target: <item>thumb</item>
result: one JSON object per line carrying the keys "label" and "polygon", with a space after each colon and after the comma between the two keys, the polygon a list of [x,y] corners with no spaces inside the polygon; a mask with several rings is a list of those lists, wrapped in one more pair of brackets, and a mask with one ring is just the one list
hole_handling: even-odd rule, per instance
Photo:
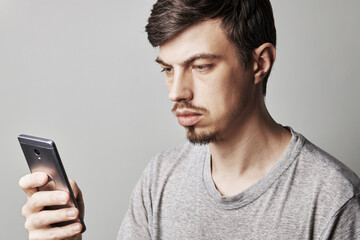
{"label": "thumb", "polygon": [[77,203],[79,208],[81,217],[84,218],[84,213],[85,209],[84,204],[82,193],[76,182],[72,179],[69,179],[70,184],[75,197]]}

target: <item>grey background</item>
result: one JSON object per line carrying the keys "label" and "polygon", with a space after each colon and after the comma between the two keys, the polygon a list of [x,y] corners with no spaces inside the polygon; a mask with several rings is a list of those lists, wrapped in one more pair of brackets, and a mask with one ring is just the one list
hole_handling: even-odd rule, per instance
{"label": "grey background", "polygon": [[[25,133],[55,139],[68,175],[77,180],[85,197],[87,231],[83,239],[115,239],[127,206],[130,193],[147,162],[157,152],[185,141],[184,132],[170,112],[171,104],[167,99],[167,91],[159,68],[154,62],[157,52],[147,42],[144,26],[154,0],[117,1],[109,0],[0,0],[0,146],[1,150],[0,175],[1,202],[0,207],[0,239],[26,239],[27,234],[23,227],[24,221],[20,209],[27,199],[18,186],[19,177],[29,172],[16,138],[18,134]],[[298,1],[274,0],[273,5],[278,34],[278,55],[268,87],[267,104],[274,118],[282,124],[291,126],[316,144],[349,165],[359,176],[360,170],[359,126],[360,114],[358,95],[360,88],[358,73],[360,51],[358,45],[360,34],[360,0],[304,0]]]}

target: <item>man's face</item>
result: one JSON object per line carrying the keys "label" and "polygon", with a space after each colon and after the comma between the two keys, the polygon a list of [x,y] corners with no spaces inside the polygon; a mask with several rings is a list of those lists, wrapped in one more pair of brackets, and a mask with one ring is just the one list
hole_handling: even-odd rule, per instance
{"label": "man's face", "polygon": [[246,69],[239,60],[235,45],[229,41],[226,35],[221,28],[219,20],[208,20],[190,27],[172,39],[160,46],[157,60],[165,73],[166,82],[169,92],[169,99],[174,102],[173,112],[177,115],[179,124],[185,127],[187,131],[187,136],[190,141],[196,143],[206,143],[224,140],[232,135],[234,129],[238,129],[251,111],[251,103],[255,94],[253,80],[253,75],[251,67]]}

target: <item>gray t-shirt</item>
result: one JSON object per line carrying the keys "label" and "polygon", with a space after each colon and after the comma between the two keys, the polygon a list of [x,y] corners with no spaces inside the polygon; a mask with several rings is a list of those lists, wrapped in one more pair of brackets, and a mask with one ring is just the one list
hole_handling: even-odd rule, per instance
{"label": "gray t-shirt", "polygon": [[246,190],[234,196],[221,196],[214,184],[211,177],[211,159],[208,146],[201,146],[187,143],[169,151],[165,151],[154,157],[148,165],[133,192],[128,210],[119,232],[118,239],[164,239],[168,240],[201,239],[211,240],[220,239],[232,240],[237,239],[339,239],[343,240],[360,239],[360,179],[343,164],[311,143],[301,135],[292,130],[292,138],[287,149],[281,158],[267,174]]}

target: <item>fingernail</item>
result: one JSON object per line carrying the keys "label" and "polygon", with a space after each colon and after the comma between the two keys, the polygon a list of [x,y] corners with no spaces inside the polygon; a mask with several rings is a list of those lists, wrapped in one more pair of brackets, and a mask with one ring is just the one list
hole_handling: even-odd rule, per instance
{"label": "fingernail", "polygon": [[75,210],[72,209],[67,211],[67,216],[70,217],[75,217]]}
{"label": "fingernail", "polygon": [[67,198],[66,194],[60,194],[59,197],[59,201],[63,203],[66,203],[66,198]]}
{"label": "fingernail", "polygon": [[73,226],[72,229],[74,232],[80,232],[81,228],[82,227],[78,224],[77,224]]}

